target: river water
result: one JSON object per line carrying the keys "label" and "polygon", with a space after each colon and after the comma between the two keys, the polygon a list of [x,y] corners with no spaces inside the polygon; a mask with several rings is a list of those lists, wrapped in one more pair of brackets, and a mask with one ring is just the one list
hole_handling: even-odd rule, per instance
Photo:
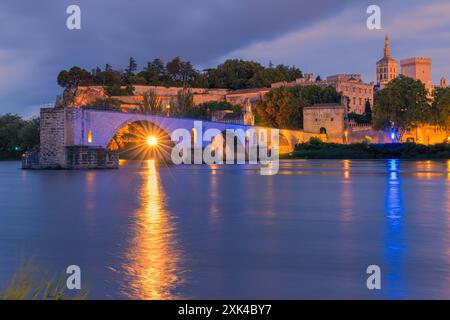
{"label": "river water", "polygon": [[[356,298],[369,299],[450,298],[450,161],[409,161],[287,160],[281,162],[279,174],[272,176],[261,176],[258,168],[250,166],[182,166],[160,167],[152,161],[137,163],[123,163],[118,171],[21,171],[19,162],[0,162],[0,287],[4,287],[22,264],[31,259],[49,274],[60,274],[68,265],[80,265],[83,285],[89,287],[89,298],[96,299],[263,299]],[[378,265],[381,269],[381,290],[367,290],[368,265]]]}

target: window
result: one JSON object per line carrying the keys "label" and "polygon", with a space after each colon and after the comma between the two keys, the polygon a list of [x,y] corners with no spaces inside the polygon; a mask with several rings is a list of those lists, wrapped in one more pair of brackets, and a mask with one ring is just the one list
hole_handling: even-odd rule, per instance
{"label": "window", "polygon": [[93,137],[92,130],[88,130],[88,135],[87,139],[89,144],[91,144],[93,141]]}

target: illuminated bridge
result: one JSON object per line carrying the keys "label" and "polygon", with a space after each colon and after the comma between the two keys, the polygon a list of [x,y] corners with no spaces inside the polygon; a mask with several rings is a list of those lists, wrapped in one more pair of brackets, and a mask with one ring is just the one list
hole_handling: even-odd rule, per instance
{"label": "illuminated bridge", "polygon": [[[202,135],[209,129],[215,129],[219,134],[229,130],[235,130],[240,129],[247,134],[241,135],[236,135],[237,140],[247,148],[252,144],[257,144],[262,137],[262,132],[269,136],[272,129],[262,127],[206,121],[200,121],[195,119],[167,117],[136,113],[128,113],[116,111],[84,108],[43,108],[40,113],[41,119],[40,147],[24,155],[23,162],[23,168],[32,169],[65,168],[69,169],[86,168],[118,168],[118,153],[114,151],[117,134],[127,126],[138,123],[145,126],[149,132],[144,138],[156,144],[157,139],[164,139],[173,143],[170,138],[176,129],[184,129],[189,132],[192,140],[192,148],[203,148],[212,141],[202,139]],[[289,130],[279,129],[279,153],[286,153],[292,151],[296,144],[308,140],[313,135],[297,130]],[[251,129],[253,136],[249,137],[247,130]],[[271,147],[272,142],[267,140],[267,146]]]}

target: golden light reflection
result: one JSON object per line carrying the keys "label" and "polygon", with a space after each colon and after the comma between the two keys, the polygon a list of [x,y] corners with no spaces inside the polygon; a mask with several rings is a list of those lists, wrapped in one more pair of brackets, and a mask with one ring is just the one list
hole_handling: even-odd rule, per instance
{"label": "golden light reflection", "polygon": [[447,160],[447,179],[450,180],[450,160]]}
{"label": "golden light reflection", "polygon": [[344,168],[344,177],[345,179],[349,179],[350,177],[350,160],[344,160],[344,164],[343,162]]}
{"label": "golden light reflection", "polygon": [[343,167],[344,165],[344,180],[342,180],[341,198],[342,218],[343,221],[348,222],[353,219],[353,212],[354,204],[352,188],[350,177],[350,173],[351,161],[349,160],[344,160]]}
{"label": "golden light reflection", "polygon": [[174,222],[165,206],[165,195],[160,182],[155,160],[147,160],[145,169],[140,172],[143,184],[139,191],[141,207],[136,211],[135,228],[135,233],[130,245],[127,255],[128,262],[124,267],[127,277],[126,290],[125,294],[134,299],[157,300],[176,299],[180,298],[172,291],[183,282],[183,271],[181,267],[182,254],[174,236],[176,230]]}

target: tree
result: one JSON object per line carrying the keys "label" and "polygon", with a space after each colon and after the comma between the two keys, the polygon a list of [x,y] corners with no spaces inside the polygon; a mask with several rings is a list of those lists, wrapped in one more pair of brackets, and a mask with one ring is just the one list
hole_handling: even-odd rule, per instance
{"label": "tree", "polygon": [[21,117],[17,115],[7,114],[0,118],[0,151],[4,151],[9,152],[13,151],[21,145],[21,141],[19,137],[19,133],[25,124]]}
{"label": "tree", "polygon": [[162,114],[163,110],[163,106],[162,99],[156,95],[155,91],[151,90],[143,94],[143,102],[138,108],[139,112],[146,114],[152,114],[156,115],[158,114]]}
{"label": "tree", "polygon": [[23,120],[19,115],[7,114],[0,117],[0,157],[5,158],[16,158],[24,151],[28,150],[39,144],[39,118],[34,118],[30,120]]}
{"label": "tree", "polygon": [[262,124],[272,127],[290,129],[303,129],[303,108],[307,106],[311,106],[315,104],[324,103],[339,103],[341,99],[341,95],[332,87],[321,88],[321,87],[312,85],[312,86],[281,87],[270,90],[267,94],[264,100],[259,101],[256,108],[258,121]]}
{"label": "tree", "polygon": [[136,60],[132,57],[130,57],[129,60],[127,68],[125,69],[125,73],[129,76],[133,75],[134,73],[137,69],[137,65]]}
{"label": "tree", "polygon": [[24,122],[26,123],[24,125],[20,130],[18,135],[20,142],[22,150],[29,150],[40,143],[40,118],[36,117]]}
{"label": "tree", "polygon": [[248,85],[250,87],[270,87],[272,83],[284,81],[286,81],[286,79],[285,75],[280,69],[274,68],[265,68],[258,72],[249,80]]}
{"label": "tree", "polygon": [[147,63],[147,67],[141,72],[140,71],[139,75],[145,78],[148,85],[160,85],[164,84],[164,81],[166,81],[166,69],[164,63],[161,59],[155,59],[150,62]]}
{"label": "tree", "polygon": [[385,88],[375,94],[375,99],[373,115],[373,127],[378,130],[386,130],[391,129],[396,131],[398,140],[400,140],[407,128],[415,128],[420,125],[429,122],[431,109],[428,97],[428,92],[424,85],[421,81],[402,76],[395,79],[391,80]]}
{"label": "tree", "polygon": [[64,70],[59,73],[57,78],[57,82],[60,86],[64,88],[63,101],[64,99],[64,105],[66,105],[73,100],[76,95],[79,85],[89,85],[93,84],[93,78],[92,74],[88,72],[88,71],[77,66],[73,66],[69,71]]}
{"label": "tree", "polygon": [[445,88],[436,88],[433,93],[433,97],[431,117],[431,123],[438,126],[447,132],[448,135],[450,128],[450,87]]}
{"label": "tree", "polygon": [[88,71],[77,66],[73,66],[69,71],[64,70],[60,72],[57,78],[57,84],[66,89],[76,87],[80,85],[87,85],[92,83],[92,75]]}
{"label": "tree", "polygon": [[177,94],[176,101],[175,99],[173,113],[178,116],[185,116],[189,114],[192,110],[194,108],[193,95],[191,90],[186,88],[182,88],[184,89],[179,90]]}
{"label": "tree", "polygon": [[219,88],[240,89],[244,89],[249,87],[249,81],[254,77],[256,73],[264,69],[262,65],[256,62],[252,61],[248,61],[237,59],[229,59],[215,68],[208,70],[207,75],[208,80],[210,88]]}
{"label": "tree", "polygon": [[371,123],[372,119],[372,110],[371,105],[369,100],[366,100],[365,107],[364,115],[367,121],[367,123]]}

